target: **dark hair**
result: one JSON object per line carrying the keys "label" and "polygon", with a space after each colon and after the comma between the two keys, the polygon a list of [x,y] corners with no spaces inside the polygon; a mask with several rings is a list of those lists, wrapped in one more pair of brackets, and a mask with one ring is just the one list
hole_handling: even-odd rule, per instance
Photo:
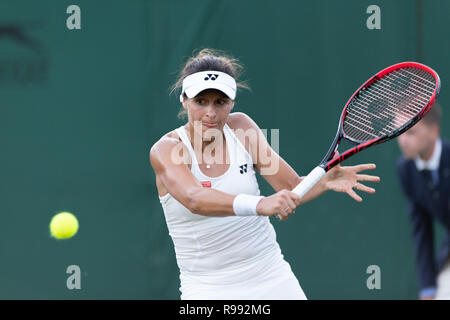
{"label": "dark hair", "polygon": [[431,124],[436,124],[439,126],[440,126],[442,117],[442,110],[440,104],[437,102],[435,102],[434,106],[427,112],[423,119],[424,122],[430,125]]}
{"label": "dark hair", "polygon": [[[183,79],[190,75],[198,72],[212,70],[226,73],[231,76],[236,80],[236,84],[238,88],[251,89],[245,81],[237,81],[243,71],[243,67],[239,60],[221,51],[208,48],[204,48],[190,58],[188,60],[180,71],[176,82],[172,85],[170,93],[171,94],[182,88]],[[188,113],[182,107],[178,114],[178,118],[182,118]],[[185,93],[183,98],[186,98]]]}

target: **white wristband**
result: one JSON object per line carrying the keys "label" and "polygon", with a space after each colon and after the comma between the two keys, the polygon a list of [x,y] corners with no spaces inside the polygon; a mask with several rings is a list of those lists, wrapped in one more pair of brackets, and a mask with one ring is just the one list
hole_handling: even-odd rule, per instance
{"label": "white wristband", "polygon": [[235,198],[233,202],[233,209],[237,217],[238,216],[256,216],[257,214],[256,208],[258,203],[265,196],[259,196],[244,194],[240,194],[235,197]]}

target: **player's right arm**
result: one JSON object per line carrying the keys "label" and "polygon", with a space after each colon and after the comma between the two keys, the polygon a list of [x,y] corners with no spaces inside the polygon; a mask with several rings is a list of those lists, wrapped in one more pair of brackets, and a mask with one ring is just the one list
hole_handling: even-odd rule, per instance
{"label": "player's right arm", "polygon": [[[183,149],[184,154],[189,154],[184,144],[175,138],[164,137],[153,145],[150,151],[150,161],[156,175],[159,180],[171,195],[193,213],[202,215],[213,216],[231,216],[235,215],[233,208],[233,202],[236,195],[229,194],[218,190],[203,187],[191,172],[187,164],[176,158],[173,151]],[[285,217],[292,213],[296,206],[295,199],[299,197],[288,190],[284,190],[266,198],[271,201],[265,201],[263,206],[258,205],[258,214],[268,216],[279,214]],[[283,209],[288,207],[293,209],[288,212]]]}

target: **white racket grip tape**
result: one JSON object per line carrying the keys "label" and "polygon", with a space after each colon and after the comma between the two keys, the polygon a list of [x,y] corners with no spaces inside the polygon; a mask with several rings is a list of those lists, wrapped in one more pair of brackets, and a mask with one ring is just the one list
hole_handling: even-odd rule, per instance
{"label": "white racket grip tape", "polygon": [[303,198],[306,193],[324,176],[326,172],[322,167],[318,166],[312,170],[312,171],[291,191],[297,194],[300,198],[300,199]]}

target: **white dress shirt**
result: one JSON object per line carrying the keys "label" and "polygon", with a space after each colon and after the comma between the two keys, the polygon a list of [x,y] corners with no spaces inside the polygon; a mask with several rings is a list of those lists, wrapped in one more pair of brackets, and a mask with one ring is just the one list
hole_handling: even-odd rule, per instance
{"label": "white dress shirt", "polygon": [[436,185],[438,182],[438,176],[439,178],[438,172],[440,161],[442,150],[442,142],[440,138],[439,137],[437,141],[436,141],[433,153],[431,157],[428,161],[426,161],[422,159],[418,156],[414,159],[416,167],[419,171],[426,170],[426,169],[430,170],[432,176],[435,183]]}

